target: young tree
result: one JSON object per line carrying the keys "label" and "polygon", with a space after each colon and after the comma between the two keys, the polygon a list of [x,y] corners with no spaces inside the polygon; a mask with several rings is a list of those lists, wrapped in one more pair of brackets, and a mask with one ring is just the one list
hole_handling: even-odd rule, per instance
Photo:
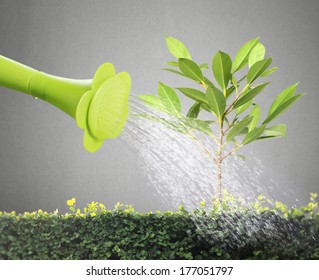
{"label": "young tree", "polygon": [[[238,155],[237,151],[242,147],[257,140],[286,137],[286,124],[269,125],[273,120],[283,113],[297,101],[304,94],[295,94],[298,83],[292,85],[283,90],[275,99],[270,107],[266,118],[260,124],[261,108],[255,101],[255,97],[261,93],[270,82],[255,84],[257,80],[268,76],[277,70],[277,66],[270,68],[272,57],[265,58],[265,46],[259,42],[259,37],[244,44],[237,53],[233,61],[227,53],[219,51],[213,56],[211,67],[215,82],[207,78],[202,72],[209,68],[207,63],[199,65],[194,61],[185,45],[180,41],[171,37],[166,37],[166,43],[169,51],[177,60],[165,63],[170,67],[163,70],[182,76],[195,82],[198,88],[180,87],[176,89],[194,102],[185,117],[182,113],[181,102],[175,90],[164,83],[158,82],[158,96],[147,94],[138,96],[149,107],[170,117],[160,117],[154,114],[137,114],[141,117],[162,123],[171,129],[187,135],[194,141],[207,157],[215,162],[217,173],[217,198],[222,202],[222,166],[225,159],[233,155]],[[207,134],[215,143],[216,149],[211,152],[195,134],[194,130]],[[201,110],[207,111],[211,115],[211,120],[205,120],[198,118]],[[248,64],[248,72],[239,79],[236,78],[236,73]]]}

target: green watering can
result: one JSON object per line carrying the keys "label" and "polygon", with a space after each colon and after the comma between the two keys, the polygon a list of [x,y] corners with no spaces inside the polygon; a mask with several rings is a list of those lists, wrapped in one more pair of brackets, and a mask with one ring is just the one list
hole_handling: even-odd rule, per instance
{"label": "green watering can", "polygon": [[63,78],[47,74],[34,69],[0,55],[0,85],[9,88],[31,95],[35,98],[41,99],[57,107],[75,119],[78,127],[84,130],[83,143],[86,150],[90,152],[96,152],[107,138],[116,138],[121,132],[126,122],[128,114],[128,102],[131,85],[130,75],[126,72],[116,73],[114,67],[111,63],[102,64],[97,70],[92,80],[80,80]]}

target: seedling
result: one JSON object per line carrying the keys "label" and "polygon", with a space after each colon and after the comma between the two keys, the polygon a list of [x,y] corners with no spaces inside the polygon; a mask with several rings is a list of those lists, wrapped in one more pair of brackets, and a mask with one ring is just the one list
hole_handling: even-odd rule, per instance
{"label": "seedling", "polygon": [[[184,134],[193,139],[206,156],[215,163],[217,172],[217,198],[221,203],[223,190],[222,181],[222,169],[223,163],[228,157],[236,155],[242,157],[237,153],[240,148],[257,140],[278,138],[286,136],[286,124],[270,124],[277,118],[300,99],[304,94],[295,94],[298,83],[292,85],[283,90],[275,99],[268,110],[266,118],[260,122],[261,108],[255,101],[256,97],[268,86],[269,82],[256,83],[259,79],[267,77],[277,70],[277,66],[270,68],[272,57],[265,57],[265,47],[257,38],[247,42],[240,48],[233,61],[227,53],[218,51],[212,59],[211,68],[215,81],[210,80],[207,75],[208,63],[198,64],[194,61],[185,45],[180,41],[171,37],[166,37],[166,43],[169,51],[177,60],[166,62],[168,66],[165,70],[194,81],[196,88],[184,87],[176,88],[181,93],[195,102],[189,109],[187,115],[183,116],[181,103],[178,95],[174,89],[163,83],[159,82],[158,87],[158,96],[147,94],[138,96],[146,105],[161,113],[164,113],[164,117],[155,114],[145,113],[138,116],[154,121],[163,123],[169,128]],[[203,132],[215,142],[215,149],[209,149],[194,132],[196,131]],[[207,120],[199,117],[202,110],[207,111],[211,117]],[[247,73],[241,77],[237,77],[240,70],[248,66]]]}

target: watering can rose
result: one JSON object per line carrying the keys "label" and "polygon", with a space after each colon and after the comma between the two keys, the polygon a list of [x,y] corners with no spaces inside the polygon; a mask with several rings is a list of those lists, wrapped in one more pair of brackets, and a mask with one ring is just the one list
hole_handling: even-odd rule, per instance
{"label": "watering can rose", "polygon": [[114,67],[111,63],[105,63],[99,67],[94,76],[91,89],[84,94],[78,104],[75,117],[78,127],[84,130],[83,143],[85,148],[90,152],[94,152],[100,148],[106,138],[116,138],[122,130],[125,124],[128,114],[128,101],[131,85],[131,80],[129,74],[125,72],[123,72],[116,74]]}

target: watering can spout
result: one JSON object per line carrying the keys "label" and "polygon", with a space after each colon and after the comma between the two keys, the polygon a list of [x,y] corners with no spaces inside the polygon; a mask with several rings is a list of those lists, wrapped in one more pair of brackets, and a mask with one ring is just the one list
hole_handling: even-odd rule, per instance
{"label": "watering can spout", "polygon": [[94,152],[98,150],[107,138],[116,138],[121,132],[126,122],[128,114],[128,101],[131,85],[131,80],[128,72],[123,72],[116,74],[114,67],[111,63],[105,63],[100,66],[92,79],[85,80],[69,79],[47,74],[0,55],[0,85],[32,96],[43,100],[55,106],[74,118],[78,126],[84,130],[83,144],[87,151]]}

